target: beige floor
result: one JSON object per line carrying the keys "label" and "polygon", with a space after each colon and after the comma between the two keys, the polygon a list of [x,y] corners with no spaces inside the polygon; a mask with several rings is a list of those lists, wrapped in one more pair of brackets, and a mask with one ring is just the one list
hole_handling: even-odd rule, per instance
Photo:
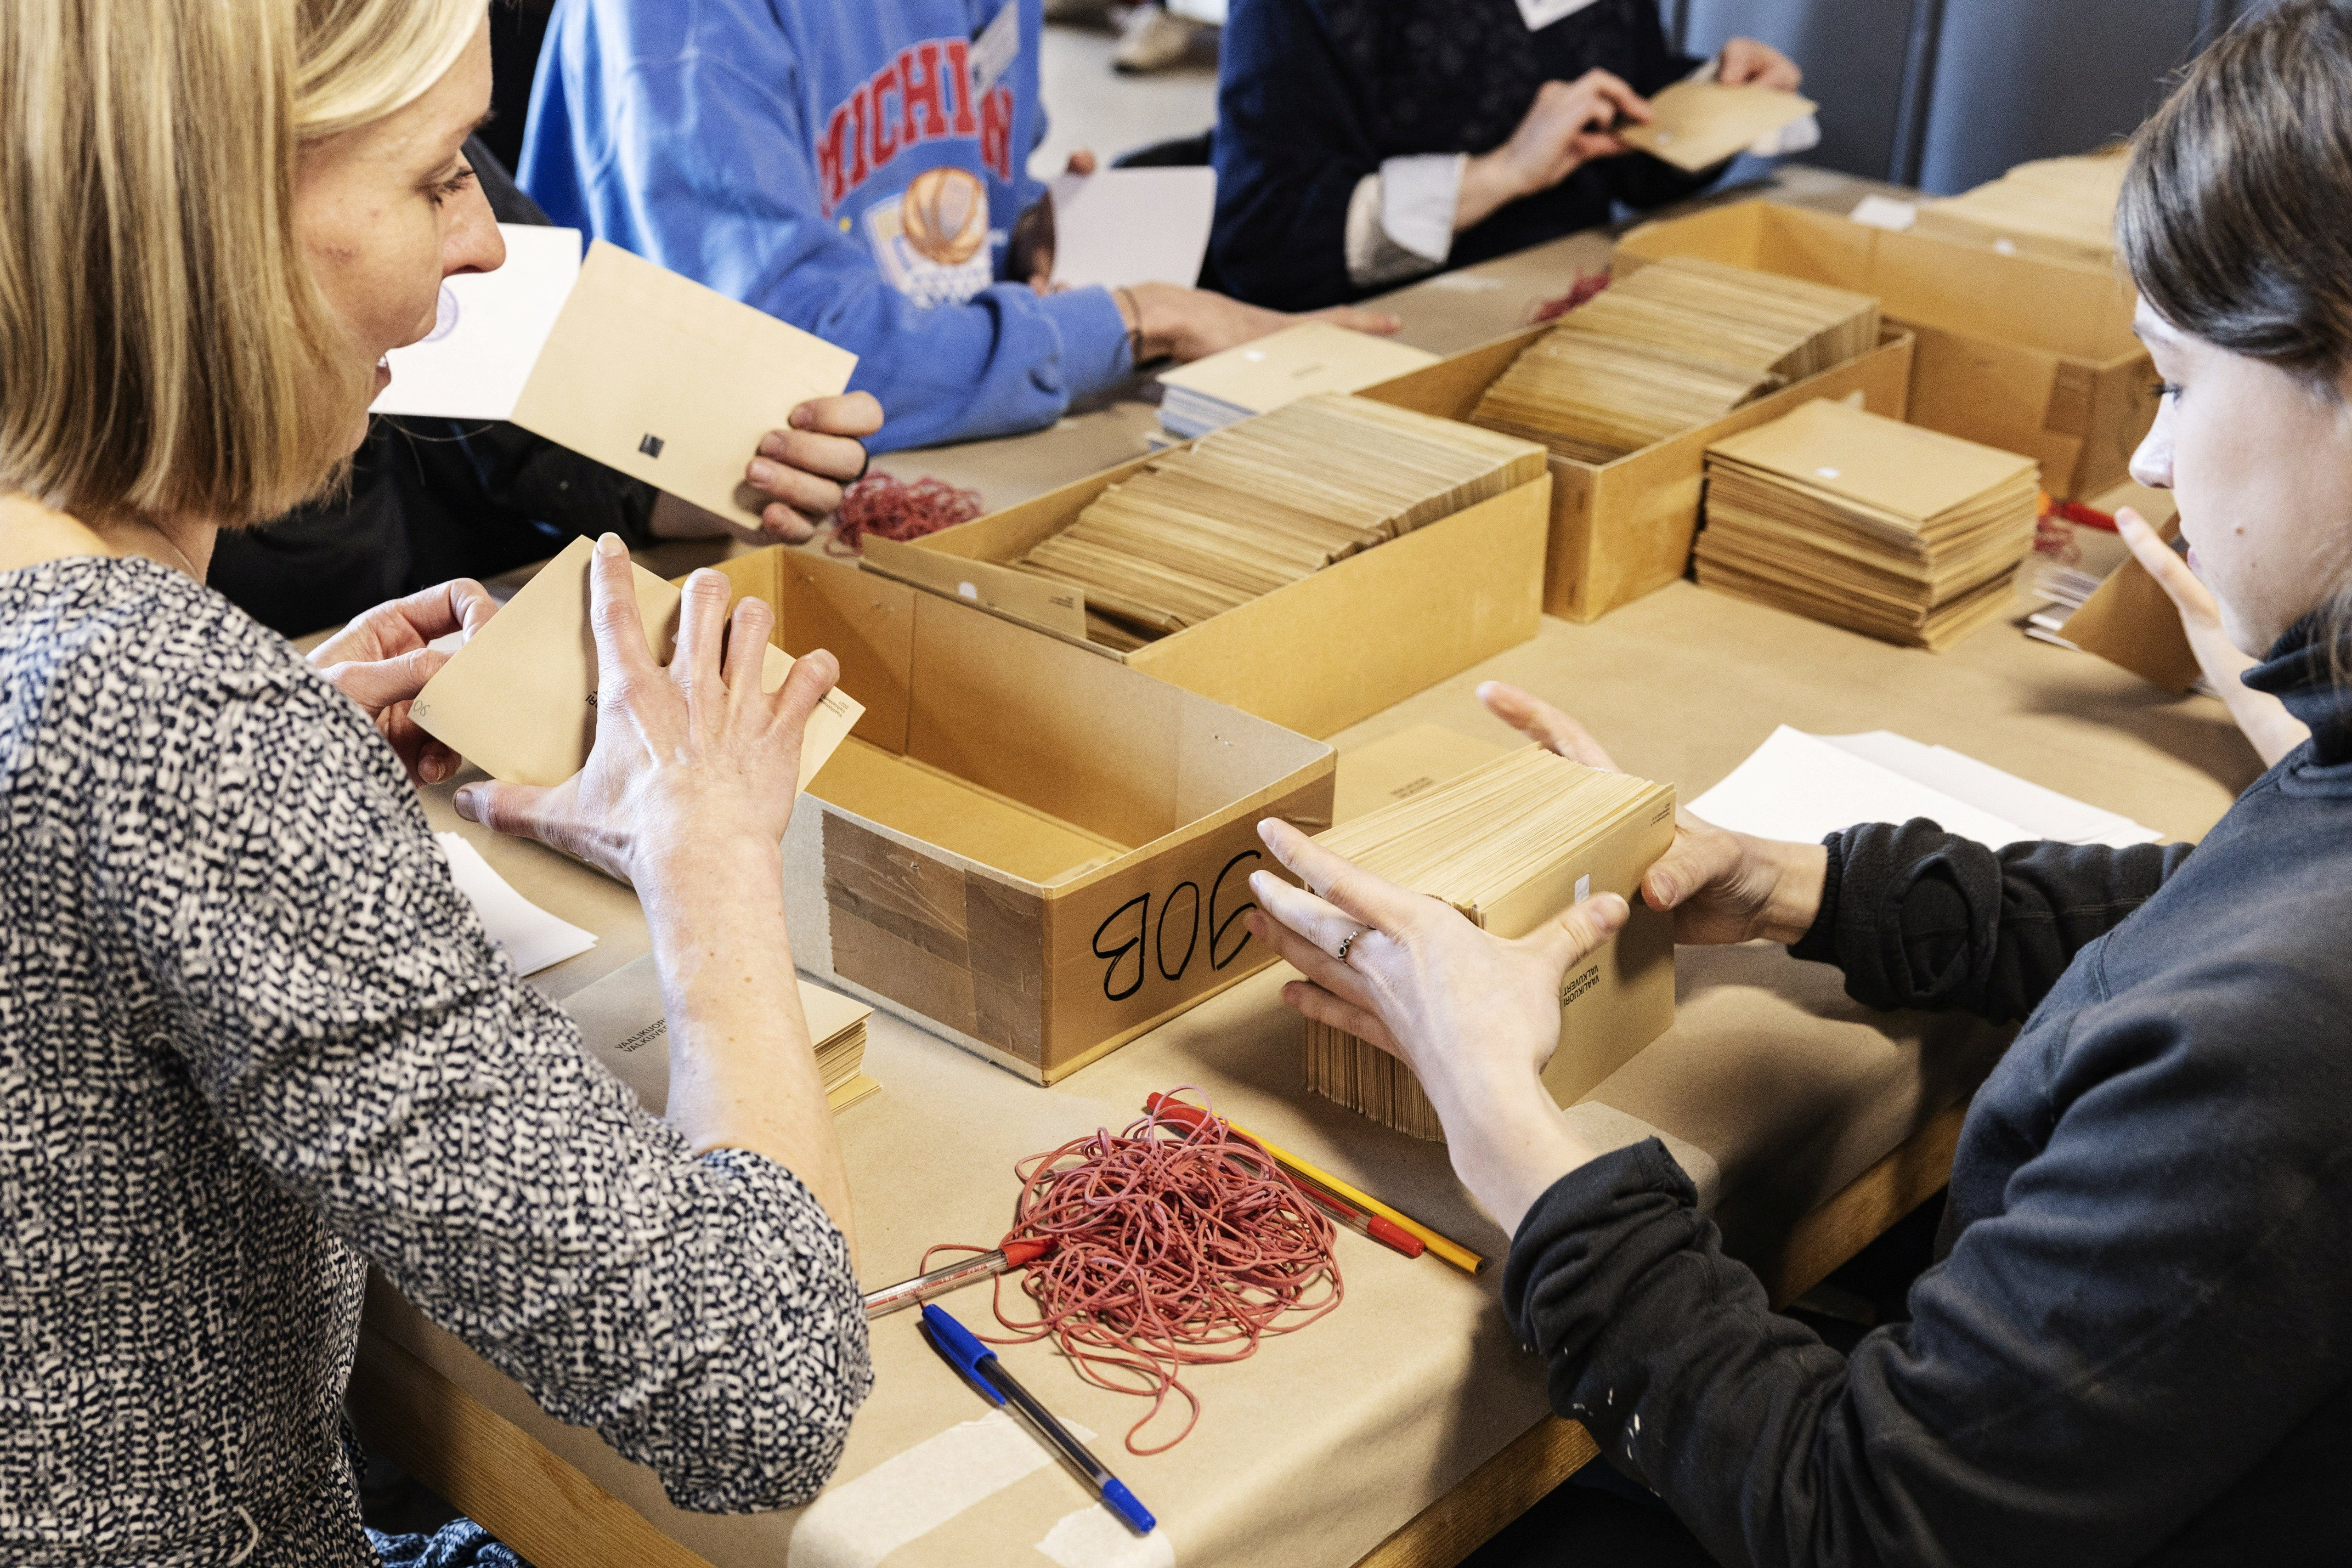
{"label": "beige floor", "polygon": [[1071,151],[1088,148],[1104,161],[1152,142],[1199,133],[1214,122],[1216,74],[1212,53],[1196,47],[1193,63],[1174,70],[1140,77],[1120,76],[1109,65],[1118,35],[1108,28],[1050,25],[1045,28],[1041,60],[1042,92],[1049,119],[1048,134],[1031,159],[1031,172],[1045,179],[1061,172]]}

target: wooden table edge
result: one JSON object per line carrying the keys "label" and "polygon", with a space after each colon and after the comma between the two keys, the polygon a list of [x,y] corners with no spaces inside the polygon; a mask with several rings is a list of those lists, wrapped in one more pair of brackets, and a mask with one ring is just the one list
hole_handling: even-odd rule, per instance
{"label": "wooden table edge", "polygon": [[[707,1560],[667,1538],[635,1510],[377,1330],[362,1326],[350,1386],[349,1409],[362,1439],[540,1568],[713,1568]],[[1452,1568],[1598,1454],[1582,1426],[1547,1416],[1383,1541],[1355,1568]],[[1966,1107],[1948,1108],[1792,1228],[1782,1248],[1759,1268],[1777,1305],[1797,1298],[1947,1183]]]}

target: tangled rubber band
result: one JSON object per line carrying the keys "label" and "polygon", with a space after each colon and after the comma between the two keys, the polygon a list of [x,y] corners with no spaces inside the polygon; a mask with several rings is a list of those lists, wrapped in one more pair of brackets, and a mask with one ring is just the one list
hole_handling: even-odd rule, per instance
{"label": "tangled rubber band", "polygon": [[1580,272],[1569,293],[1541,302],[1532,314],[1531,323],[1539,324],[1550,321],[1588,303],[1611,285],[1613,276],[1606,271],[1590,274]]}
{"label": "tangled rubber band", "polygon": [[[1126,1447],[1139,1456],[1164,1452],[1191,1434],[1201,1415],[1200,1399],[1181,1380],[1182,1367],[1245,1360],[1267,1335],[1296,1331],[1332,1310],[1344,1296],[1333,1247],[1334,1226],[1265,1151],[1212,1114],[1193,1127],[1163,1121],[1155,1113],[1114,1134],[1104,1129],[1015,1164],[1023,1186],[1008,1241],[1052,1236],[1057,1249],[1025,1269],[1022,1288],[1039,1309],[1034,1321],[1008,1317],[998,1276],[995,1316],[1013,1334],[989,1342],[1023,1344],[1051,1337],[1084,1379],[1106,1389],[1151,1398],[1152,1407],[1127,1434]],[[1138,1437],[1174,1394],[1191,1412],[1181,1430],[1163,1443],[1139,1447]],[[986,1250],[942,1245],[930,1252]]]}
{"label": "tangled rubber band", "polygon": [[982,502],[979,491],[961,489],[935,478],[924,477],[908,486],[888,473],[872,472],[845,489],[833,536],[826,543],[827,552],[845,557],[861,555],[866,534],[904,542],[971,520],[981,514]]}

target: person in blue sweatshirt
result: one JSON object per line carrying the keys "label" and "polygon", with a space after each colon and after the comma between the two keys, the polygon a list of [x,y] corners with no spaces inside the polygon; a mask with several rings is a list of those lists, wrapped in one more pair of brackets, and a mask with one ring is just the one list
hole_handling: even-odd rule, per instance
{"label": "person in blue sweatshirt", "polygon": [[[524,187],[559,224],[576,226],[858,353],[852,387],[874,393],[887,412],[875,450],[1002,436],[1046,426],[1154,358],[1195,359],[1276,330],[1287,318],[1205,291],[1159,284],[1048,291],[1034,285],[1050,267],[1031,219],[1045,193],[1025,166],[1045,129],[1038,86],[1041,0],[562,0],[545,41],[519,174]],[[1393,321],[1360,310],[1337,317],[1352,327],[1394,331]]]}
{"label": "person in blue sweatshirt", "polygon": [[[1234,0],[1223,32],[1214,157],[1219,181],[1209,268],[1220,286],[1255,303],[1288,310],[1329,306],[1446,268],[1465,266],[1610,222],[1613,202],[1647,208],[1697,194],[1720,170],[1692,175],[1629,147],[1612,129],[1649,119],[1648,96],[1701,71],[1721,83],[1796,89],[1803,77],[1794,62],[1756,39],[1732,38],[1712,62],[1682,57],[1668,44],[1657,0]],[[1759,150],[1795,153],[1818,142],[1818,129],[1809,118]]]}
{"label": "person in blue sweatshirt", "polygon": [[[2117,215],[2118,249],[2142,295],[2137,324],[2166,388],[2135,477],[2176,494],[2183,534],[2232,641],[2263,659],[2244,675],[2309,730],[2198,844],[2113,848],[2024,842],[1997,851],[1926,822],[1852,826],[1818,845],[1772,844],[1688,819],[1641,890],[1690,943],[1769,939],[1843,972],[1849,994],[1876,1007],[1963,1010],[2021,1028],[1967,1110],[1934,1262],[1911,1288],[1907,1314],[1840,1355],[1770,1305],[1759,1279],[1734,1260],[1661,1141],[1601,1153],[1580,1142],[1536,1076],[1558,1040],[1559,977],[1627,917],[1622,899],[1588,900],[1524,942],[1502,942],[1351,867],[1278,824],[1266,837],[1313,893],[1258,875],[1253,929],[1305,973],[1286,994],[1307,1015],[1390,1047],[1411,1062],[1444,1121],[1454,1170],[1514,1237],[1500,1290],[1517,1340],[1547,1358],[1552,1407],[1587,1427],[1611,1466],[1655,1492],[1722,1564],[2268,1564],[2352,1563],[2352,0],[2285,0],[2217,42],[2136,140]],[[1567,715],[1505,689],[1489,704],[1535,736],[1595,766],[1607,760]]]}

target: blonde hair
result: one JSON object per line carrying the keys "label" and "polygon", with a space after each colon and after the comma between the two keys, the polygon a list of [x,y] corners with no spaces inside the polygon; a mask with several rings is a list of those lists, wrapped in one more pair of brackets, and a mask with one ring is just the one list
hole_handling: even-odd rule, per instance
{"label": "blonde hair", "polygon": [[388,116],[427,91],[457,59],[477,30],[487,0],[8,0],[0,9],[0,490],[20,491],[89,520],[187,515],[231,526],[278,515],[337,475],[370,388],[305,263],[292,213],[296,157],[303,142]]}

